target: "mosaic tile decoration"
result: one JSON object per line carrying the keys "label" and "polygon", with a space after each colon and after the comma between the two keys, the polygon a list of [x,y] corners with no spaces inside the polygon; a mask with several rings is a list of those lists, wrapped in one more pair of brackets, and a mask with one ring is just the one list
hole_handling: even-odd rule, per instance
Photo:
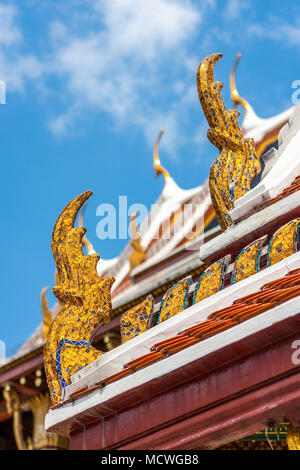
{"label": "mosaic tile decoration", "polygon": [[190,284],[192,277],[188,276],[182,280],[181,280],[169,288],[164,295],[161,301],[160,309],[158,314],[157,323],[160,323],[177,314],[183,311],[186,307],[187,296]]}
{"label": "mosaic tile decoration", "polygon": [[300,220],[300,219],[295,219],[290,222],[286,224],[276,231],[272,237],[269,243],[268,254],[268,267],[282,260],[295,253],[297,248],[297,242]]}
{"label": "mosaic tile decoration", "polygon": [[219,291],[223,288],[226,271],[230,262],[231,257],[232,256],[228,255],[221,259],[220,259],[208,267],[201,275],[196,285],[193,298],[193,305],[199,302],[205,298],[209,297]]}
{"label": "mosaic tile decoration", "polygon": [[234,267],[231,280],[231,285],[246,278],[254,274],[259,271],[260,267],[260,263],[261,249],[267,238],[266,235],[251,243],[241,250],[235,261]]}
{"label": "mosaic tile decoration", "polygon": [[152,326],[154,300],[151,294],[145,300],[131,309],[126,312],[122,315],[120,320],[121,342],[124,343],[128,341],[138,335],[142,333]]}
{"label": "mosaic tile decoration", "polygon": [[203,59],[198,68],[197,75],[197,86],[199,98],[206,118],[210,127],[207,133],[208,139],[219,149],[220,154],[211,166],[209,180],[210,192],[213,205],[222,230],[225,230],[232,223],[227,211],[233,208],[233,202],[238,199],[250,190],[251,181],[259,173],[261,168],[259,159],[255,154],[254,139],[245,139],[242,134],[237,118],[240,113],[236,110],[227,110],[225,106],[221,95],[221,91],[223,84],[214,80],[214,67],[216,63],[224,54],[212,54]]}
{"label": "mosaic tile decoration", "polygon": [[52,291],[63,305],[51,324],[44,350],[44,358],[45,370],[52,403],[56,404],[61,401],[64,389],[70,382],[70,376],[103,354],[89,344],[90,338],[93,331],[100,322],[108,323],[111,316],[111,286],[114,281],[114,277],[99,278],[97,271],[97,264],[100,258],[98,254],[84,256],[82,245],[82,238],[86,231],[85,227],[74,228],[74,224],[77,213],[85,201],[91,196],[92,192],[87,191],[71,201],[62,212],[57,221],[53,231],[51,245],[57,269],[57,284]]}

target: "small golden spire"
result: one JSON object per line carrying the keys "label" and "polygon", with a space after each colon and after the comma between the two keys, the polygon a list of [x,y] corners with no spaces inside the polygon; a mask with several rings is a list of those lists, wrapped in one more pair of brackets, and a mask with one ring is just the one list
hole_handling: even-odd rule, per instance
{"label": "small golden spire", "polygon": [[153,154],[153,165],[155,172],[155,174],[156,178],[159,174],[163,174],[165,181],[170,177],[170,175],[168,171],[161,165],[159,156],[158,151],[158,146],[161,138],[164,132],[164,129],[161,129],[157,138],[155,142]]}
{"label": "small golden spire", "polygon": [[238,64],[242,55],[239,51],[236,57],[236,59],[232,67],[230,75],[230,82],[231,98],[233,102],[234,107],[235,107],[240,104],[242,105],[245,111],[246,111],[249,106],[249,104],[246,100],[241,97],[240,96],[237,90],[235,80],[235,71]]}
{"label": "small golden spire", "polygon": [[46,292],[47,292],[49,288],[48,287],[44,287],[41,292],[41,305],[43,316],[43,321],[42,319],[43,326],[42,335],[42,339],[46,339],[48,333],[53,320],[51,312],[48,306],[48,304],[46,296]]}
{"label": "small golden spire", "polygon": [[133,250],[129,258],[130,266],[130,271],[131,271],[136,267],[138,266],[145,260],[146,256],[145,252],[141,244],[141,237],[135,220],[139,212],[135,212],[135,213],[131,215],[130,222],[131,241],[131,245]]}
{"label": "small golden spire", "polygon": [[[96,252],[95,251],[93,245],[87,238],[85,234],[82,239],[82,245],[86,247],[87,251],[88,254],[92,254]],[[83,227],[83,217],[85,210],[86,206],[86,202],[82,207],[82,208],[79,214],[78,223],[78,227]]]}
{"label": "small golden spire", "polygon": [[140,212],[136,212],[132,214],[130,220],[130,228],[131,236],[132,240],[136,240],[141,238],[139,234],[139,231],[135,220],[139,213]]}

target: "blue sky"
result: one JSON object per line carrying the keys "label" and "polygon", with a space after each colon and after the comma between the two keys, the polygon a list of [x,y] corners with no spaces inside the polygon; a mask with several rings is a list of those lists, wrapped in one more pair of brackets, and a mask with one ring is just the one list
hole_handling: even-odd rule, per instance
{"label": "blue sky", "polygon": [[[196,68],[203,57],[214,52],[224,52],[224,57],[216,67],[216,78],[225,83],[223,94],[226,105],[231,106],[228,80],[230,69],[238,51],[244,55],[236,73],[239,93],[250,102],[259,116],[268,117],[291,107],[292,82],[300,78],[300,7],[297,1],[255,0],[150,0],[71,0],[64,2],[49,0],[21,0],[17,1],[0,1],[0,79],[7,83],[6,105],[0,105],[0,131],[2,174],[2,223],[1,316],[0,339],[5,340],[9,355],[30,336],[41,320],[39,293],[44,285],[54,286],[54,267],[50,246],[52,229],[58,214],[69,200],[84,190],[91,189],[94,193],[86,209],[85,220],[89,238],[103,258],[117,256],[125,245],[125,240],[98,240],[96,236],[96,207],[103,202],[117,205],[119,195],[128,195],[128,204],[143,203],[149,207],[159,196],[163,183],[161,178],[155,179],[152,167],[152,149],[154,140],[160,128],[166,128],[160,149],[161,159],[179,185],[186,189],[197,186],[205,180],[217,151],[206,139],[206,122],[198,99],[196,87]],[[54,302],[53,294],[49,294],[50,303]]]}

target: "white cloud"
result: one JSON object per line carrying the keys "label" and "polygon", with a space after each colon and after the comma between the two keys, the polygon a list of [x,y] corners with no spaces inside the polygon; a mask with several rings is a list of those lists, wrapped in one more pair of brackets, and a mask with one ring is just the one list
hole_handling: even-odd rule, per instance
{"label": "white cloud", "polygon": [[277,41],[283,42],[291,46],[300,46],[300,18],[297,18],[294,24],[287,23],[280,18],[273,17],[267,25],[257,24],[249,25],[248,32],[250,35],[262,38],[268,38],[272,40]]}
{"label": "white cloud", "polygon": [[22,32],[19,26],[17,26],[16,21],[18,15],[18,11],[16,7],[12,5],[0,5],[0,79],[5,81],[6,83],[7,92],[14,91],[23,91],[27,80],[30,79],[34,79],[40,76],[43,68],[40,62],[35,56],[21,53],[21,48],[23,36]]}
{"label": "white cloud", "polygon": [[224,16],[226,19],[233,20],[237,19],[241,14],[244,10],[248,9],[250,5],[249,5],[247,1],[243,0],[244,1],[238,0],[228,0],[227,3],[226,7],[224,11]]}
{"label": "white cloud", "polygon": [[295,46],[293,45],[299,46],[300,44],[300,18],[298,18],[295,25],[285,24],[283,23],[279,29],[279,30],[282,34],[281,40],[283,36],[286,40],[287,40],[290,45]]}
{"label": "white cloud", "polygon": [[7,46],[19,42],[22,38],[22,34],[19,28],[15,24],[17,13],[17,9],[12,5],[0,5],[0,46]]}
{"label": "white cloud", "polygon": [[75,112],[77,111],[72,108],[67,112],[63,114],[62,114],[58,117],[51,119],[48,124],[50,129],[53,133],[54,134],[58,136],[62,136],[70,132],[70,130],[72,127],[74,123],[74,119],[77,113]]}
{"label": "white cloud", "polygon": [[[160,95],[167,92],[160,86],[163,79],[171,85],[166,87],[171,96],[182,99],[191,92],[185,84],[183,75],[187,72],[186,65],[188,58],[185,49],[185,44],[194,34],[201,21],[201,14],[190,2],[173,0],[153,0],[149,3],[142,0],[96,0],[94,4],[95,12],[93,20],[96,27],[84,36],[80,33],[74,34],[66,26],[56,22],[51,29],[53,52],[51,60],[51,72],[61,76],[76,105],[73,115],[71,109],[50,123],[51,131],[60,135],[68,131],[69,124],[74,124],[78,107],[91,107],[96,111],[108,112],[117,126],[136,125],[142,128],[146,138],[153,142],[153,137],[161,126],[165,126],[170,134],[175,136],[178,129],[176,122],[178,111],[168,100],[169,109],[164,110],[164,96]],[[172,73],[176,67],[181,69],[180,85],[177,78],[172,78]],[[165,138],[165,145],[171,149],[171,139]]]}
{"label": "white cloud", "polygon": [[173,48],[179,45],[188,37],[200,20],[200,13],[196,8],[186,1],[171,0],[153,0],[148,2],[143,0],[111,0],[108,2],[105,0],[101,0],[96,2],[97,9],[103,18],[103,22],[106,28],[106,37],[110,52],[113,52],[119,56],[127,56],[137,55],[144,60],[155,59],[159,48],[163,51]]}
{"label": "white cloud", "polygon": [[0,79],[6,81],[7,92],[15,91],[22,92],[24,91],[29,80],[35,79],[41,76],[43,67],[36,57],[29,55],[16,54],[13,58],[4,53],[0,51],[0,72],[1,74]]}
{"label": "white cloud", "polygon": [[[109,117],[108,122],[118,130],[134,126],[142,131],[151,147],[160,127],[167,129],[161,146],[176,158],[177,146],[184,142],[182,126],[188,121],[188,110],[199,103],[196,94],[195,84],[191,85],[191,74],[194,78],[199,56],[191,56],[189,45],[198,34],[207,11],[215,9],[215,0],[203,0],[200,5],[190,0],[88,0],[73,0],[67,5],[60,4],[51,9],[52,14],[48,31],[38,38],[44,52],[37,56],[26,52],[26,37],[22,35],[21,25],[22,17],[16,6],[0,6],[0,79],[6,80],[7,92],[16,91],[23,92],[30,81],[40,93],[52,94],[63,109],[60,115],[52,116],[48,123],[49,128],[54,135],[62,137],[84,127],[84,117],[104,113]],[[55,81],[55,89],[53,85],[52,77]]]}

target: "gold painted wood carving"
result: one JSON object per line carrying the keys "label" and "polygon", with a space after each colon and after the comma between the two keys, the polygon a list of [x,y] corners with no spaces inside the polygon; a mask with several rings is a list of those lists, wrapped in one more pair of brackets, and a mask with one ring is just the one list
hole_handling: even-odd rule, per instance
{"label": "gold painted wood carving", "polygon": [[[3,391],[3,396],[6,403],[7,412],[12,415],[13,423],[13,431],[16,444],[18,450],[28,450],[47,449],[52,448],[56,449],[61,448],[68,449],[68,438],[56,434],[46,432],[44,423],[46,414],[49,407],[49,398],[48,394],[40,394],[30,397],[25,401],[22,402],[18,393],[12,386],[6,384]],[[24,436],[22,416],[27,407],[29,407],[32,413],[33,420],[32,435],[26,437]]]}
{"label": "gold painted wood carving", "polygon": [[52,402],[54,404],[58,403],[62,398],[64,388],[70,383],[70,377],[79,370],[103,354],[91,346],[90,337],[95,327],[101,322],[108,323],[111,316],[111,286],[114,281],[113,277],[98,278],[97,265],[100,257],[96,254],[84,256],[82,245],[82,238],[86,231],[85,227],[74,228],[75,219],[79,210],[84,202],[91,196],[92,192],[88,191],[73,199],[62,212],[57,221],[53,231],[51,245],[57,269],[57,284],[52,290],[63,306],[53,321],[49,331],[44,349],[44,357],[45,369]]}
{"label": "gold painted wood carving", "polygon": [[7,412],[13,416],[13,431],[16,444],[18,450],[26,450],[32,448],[32,444],[31,440],[27,443],[24,437],[23,428],[22,418],[21,403],[20,398],[16,390],[9,385],[5,385],[3,392],[3,397],[6,403]]}
{"label": "gold painted wood carving", "polygon": [[209,180],[210,192],[213,205],[222,230],[225,230],[232,223],[228,213],[233,207],[233,202],[238,199],[250,190],[251,181],[260,171],[260,162],[256,155],[253,139],[245,139],[242,134],[237,118],[240,113],[236,110],[227,110],[225,106],[221,95],[221,91],[223,84],[215,81],[213,73],[215,64],[223,55],[219,53],[210,55],[203,59],[198,68],[197,75],[197,86],[199,98],[205,115],[209,125],[207,135],[212,144],[219,148],[220,154],[211,166]]}
{"label": "gold painted wood carving", "polygon": [[223,258],[217,261],[208,267],[201,275],[196,285],[193,298],[193,305],[208,297],[214,294],[223,289],[226,271],[230,262],[231,257],[232,256],[228,255]]}
{"label": "gold painted wood carving", "polygon": [[136,336],[142,333],[152,326],[152,318],[154,301],[152,295],[149,295],[145,300],[131,309],[126,312],[121,316],[120,325],[121,337],[122,343],[124,343]]}
{"label": "gold painted wood carving", "polygon": [[188,276],[175,284],[168,289],[164,295],[162,299],[157,321],[158,324],[177,314],[183,311],[186,307],[187,297],[190,283],[192,277]]}
{"label": "gold painted wood carving", "polygon": [[266,240],[267,236],[264,236],[256,240],[245,247],[241,251],[237,257],[234,266],[231,282],[233,284],[246,278],[254,274],[260,270],[260,262],[261,250],[263,245]]}

